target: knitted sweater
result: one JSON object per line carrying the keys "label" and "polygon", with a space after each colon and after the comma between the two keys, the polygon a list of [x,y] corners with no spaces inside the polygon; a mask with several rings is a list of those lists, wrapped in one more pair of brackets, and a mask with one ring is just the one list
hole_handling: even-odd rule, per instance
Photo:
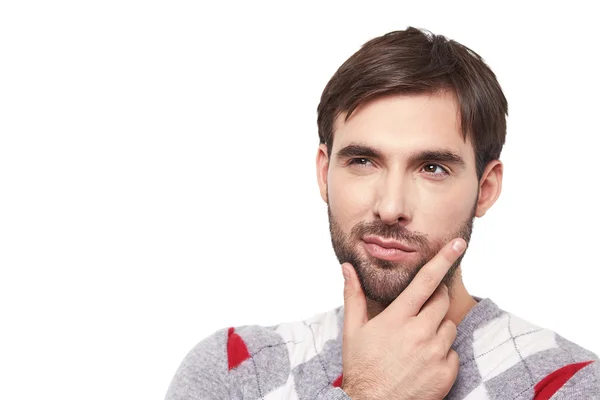
{"label": "knitted sweater", "polygon": [[[346,400],[350,399],[341,388],[343,306],[305,320],[268,327],[248,326],[220,330],[199,343],[184,359],[171,383],[166,396],[166,400],[221,399],[299,399]],[[501,309],[491,300],[474,297],[478,302],[457,327],[457,337],[452,347],[459,354],[460,364],[457,378],[446,400],[518,399],[600,399],[600,362],[597,356],[549,330],[541,328]]]}

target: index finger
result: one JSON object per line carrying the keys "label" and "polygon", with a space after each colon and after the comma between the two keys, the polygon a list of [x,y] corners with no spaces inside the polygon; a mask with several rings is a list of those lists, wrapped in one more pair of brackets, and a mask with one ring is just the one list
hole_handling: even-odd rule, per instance
{"label": "index finger", "polygon": [[396,318],[415,316],[419,313],[420,309],[431,296],[439,285],[450,268],[467,246],[464,239],[458,238],[448,243],[426,264],[422,268],[408,286],[382,313],[388,313]]}

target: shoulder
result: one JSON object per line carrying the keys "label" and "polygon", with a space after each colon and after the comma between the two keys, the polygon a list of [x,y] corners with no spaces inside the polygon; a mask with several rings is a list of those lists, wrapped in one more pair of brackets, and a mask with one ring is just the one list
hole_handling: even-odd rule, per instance
{"label": "shoulder", "polygon": [[512,313],[503,311],[474,332],[473,355],[479,371],[488,388],[499,393],[506,393],[510,388],[509,383],[523,382],[514,386],[539,398],[567,399],[579,396],[587,399],[600,398],[600,361],[597,355],[590,351],[565,338],[556,332],[536,325]]}
{"label": "shoulder", "polygon": [[[544,393],[556,400],[561,399],[583,398],[590,399],[600,399],[600,360],[597,354],[565,338],[556,332],[546,330],[549,338],[554,337],[554,343],[550,342],[553,346],[543,352],[531,362],[532,368],[540,371],[540,378],[536,383],[534,392],[539,396]],[[533,341],[529,341],[528,345],[533,345]]]}
{"label": "shoulder", "polygon": [[167,400],[202,399],[202,394],[211,394],[211,398],[260,398],[265,394],[285,386],[293,368],[305,362],[324,347],[325,343],[337,337],[339,332],[340,318],[339,308],[314,315],[307,319],[283,323],[273,326],[247,325],[220,329],[197,344],[185,357],[170,385],[167,396]]}
{"label": "shoulder", "polygon": [[208,393],[216,399],[227,399],[227,364],[226,349],[228,333],[228,329],[221,329],[204,339],[188,352],[176,372],[167,391],[166,400],[181,400],[204,399]]}

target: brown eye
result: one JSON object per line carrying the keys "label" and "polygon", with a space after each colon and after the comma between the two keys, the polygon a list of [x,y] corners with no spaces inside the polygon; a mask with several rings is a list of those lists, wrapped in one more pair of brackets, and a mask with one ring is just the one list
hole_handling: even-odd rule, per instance
{"label": "brown eye", "polygon": [[351,165],[366,166],[371,161],[367,158],[354,158],[350,160],[348,164]]}
{"label": "brown eye", "polygon": [[424,172],[425,172],[432,175],[445,175],[449,173],[446,169],[439,165],[434,163],[428,163],[430,164],[425,164],[423,167]]}

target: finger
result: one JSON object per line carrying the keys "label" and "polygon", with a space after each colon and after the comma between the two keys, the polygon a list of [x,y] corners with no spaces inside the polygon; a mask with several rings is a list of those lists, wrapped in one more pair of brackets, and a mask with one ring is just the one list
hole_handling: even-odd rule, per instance
{"label": "finger", "polygon": [[437,332],[448,311],[450,305],[450,301],[447,286],[442,283],[438,287],[434,293],[425,303],[417,316],[418,319],[422,320],[424,324],[428,327],[428,331],[433,334]]}
{"label": "finger", "polygon": [[457,328],[453,321],[448,319],[444,319],[440,325],[437,331],[437,335],[438,339],[444,343],[445,347],[449,352],[452,350],[451,348],[456,338],[457,332]]}
{"label": "finger", "polygon": [[344,286],[344,336],[351,336],[353,332],[364,325],[368,320],[366,299],[355,271],[351,264],[345,262],[342,266],[345,281]]}
{"label": "finger", "polygon": [[466,247],[466,242],[461,237],[448,243],[426,264],[421,269],[409,285],[383,312],[392,315],[395,319],[400,318],[402,319],[417,315],[419,311],[425,303],[432,295],[452,265],[462,253]]}
{"label": "finger", "polygon": [[450,350],[446,358],[446,359],[451,367],[452,371],[454,371],[454,375],[453,382],[456,378],[458,373],[460,362],[460,360],[458,354],[455,350]]}

